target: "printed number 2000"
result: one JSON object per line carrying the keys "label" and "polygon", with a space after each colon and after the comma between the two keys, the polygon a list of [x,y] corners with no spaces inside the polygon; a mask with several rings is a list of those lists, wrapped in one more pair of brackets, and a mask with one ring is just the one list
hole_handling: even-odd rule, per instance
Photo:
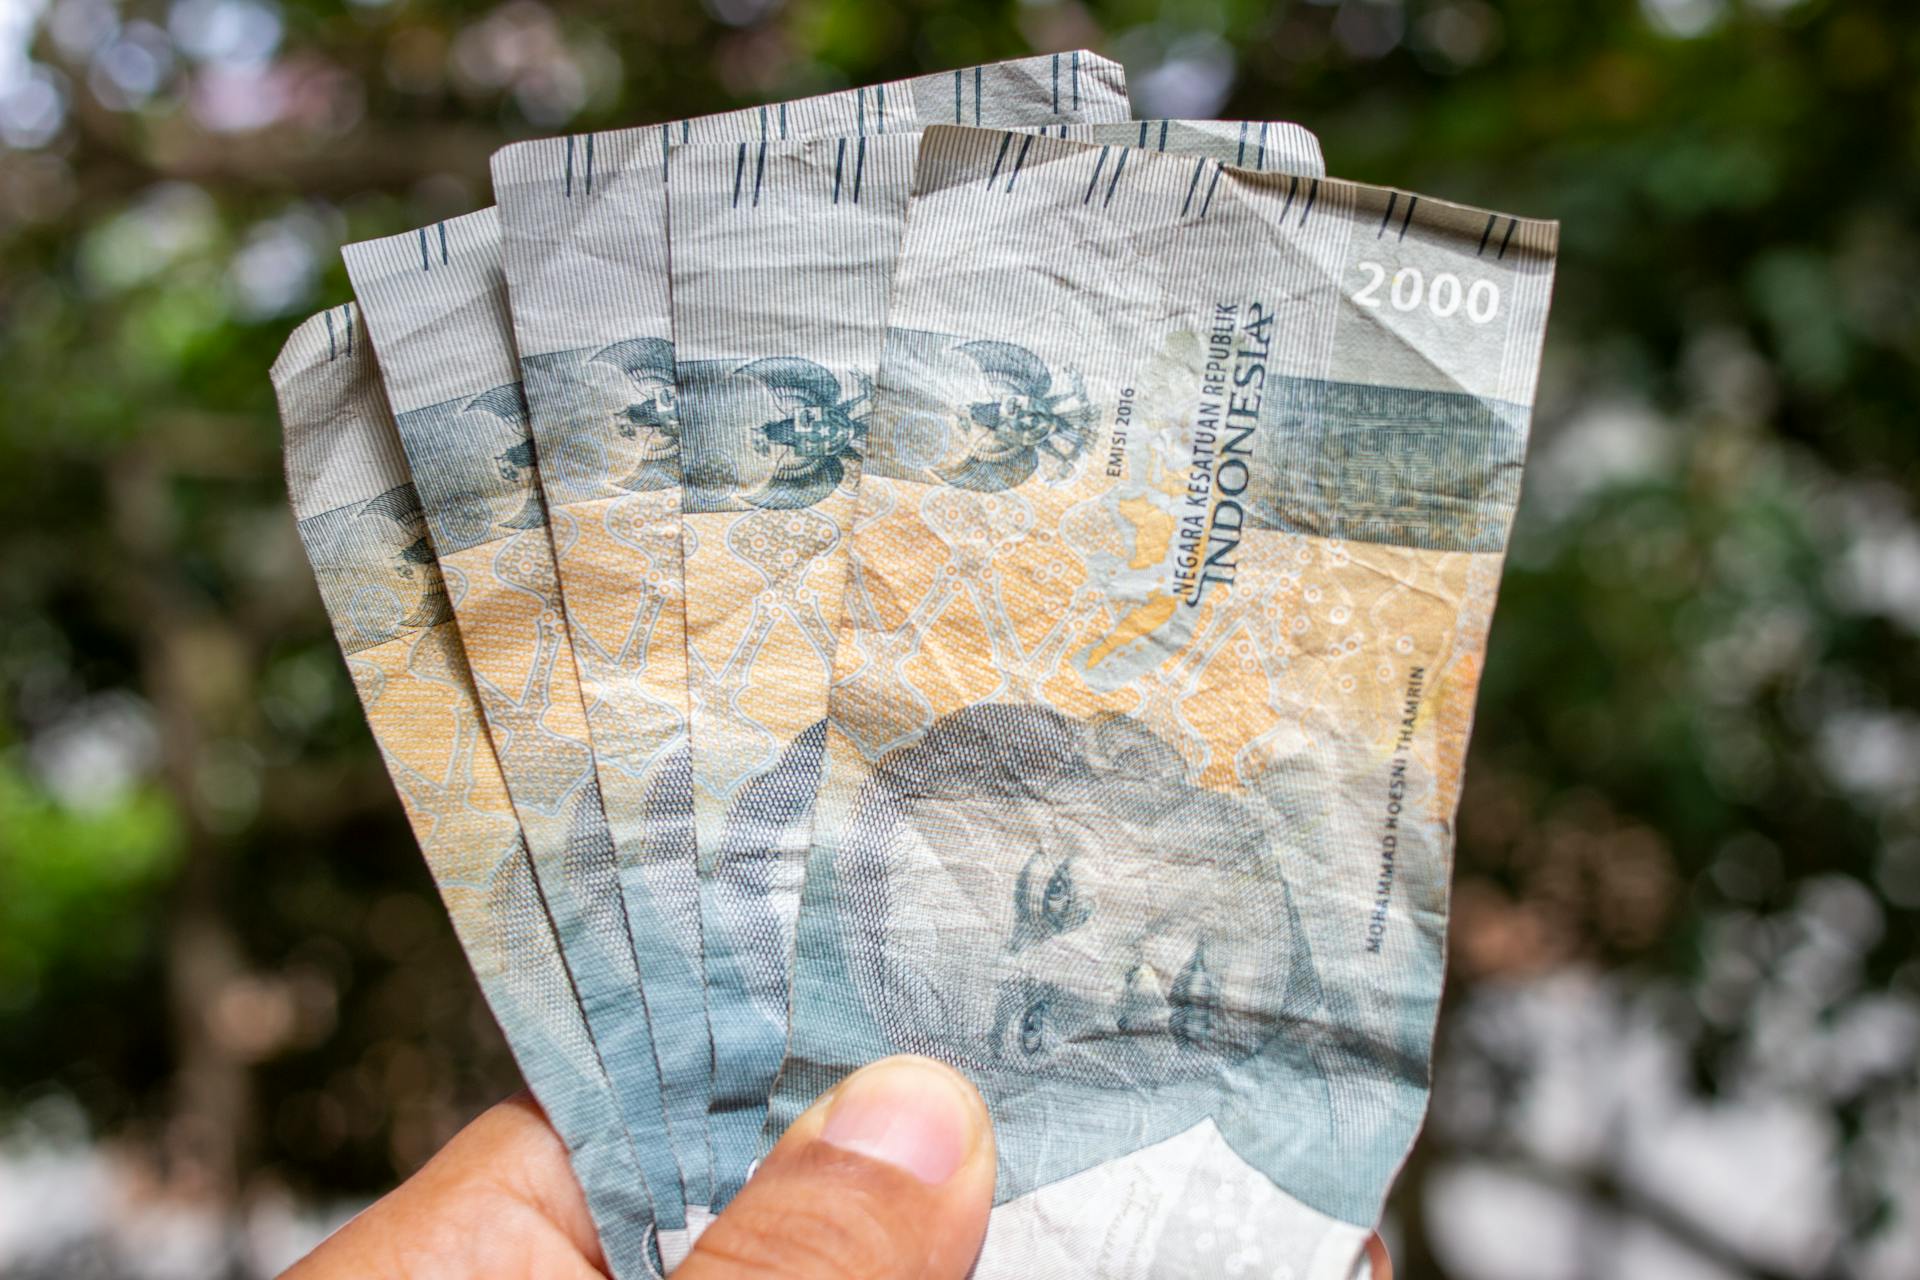
{"label": "printed number 2000", "polygon": [[1447,319],[1463,312],[1470,322],[1477,325],[1489,324],[1499,315],[1501,301],[1500,287],[1493,281],[1481,278],[1464,285],[1459,277],[1449,272],[1438,273],[1430,283],[1417,267],[1405,267],[1390,274],[1386,267],[1377,262],[1364,260],[1356,264],[1369,279],[1354,296],[1356,304],[1377,309],[1389,304],[1396,310],[1409,313],[1424,305],[1436,318]]}

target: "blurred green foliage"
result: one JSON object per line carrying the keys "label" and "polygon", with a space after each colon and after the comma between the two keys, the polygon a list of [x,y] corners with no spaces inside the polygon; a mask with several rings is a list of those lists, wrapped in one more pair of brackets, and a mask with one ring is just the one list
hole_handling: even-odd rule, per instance
{"label": "blurred green foliage", "polygon": [[18,770],[0,770],[0,919],[0,1008],[15,1013],[45,998],[41,989],[52,977],[115,981],[139,956],[145,909],[175,865],[177,826],[175,811],[164,793],[149,787],[121,796],[103,811],[67,808]]}
{"label": "blurred green foliage", "polygon": [[[266,367],[295,320],[348,294],[336,247],[484,204],[488,153],[513,137],[643,122],[1027,52],[1089,44],[1126,61],[1140,113],[1296,119],[1319,132],[1335,173],[1564,222],[1561,268],[1527,493],[1493,636],[1460,826],[1452,977],[1434,1125],[1395,1202],[1405,1272],[1440,1273],[1424,1180],[1451,1159],[1535,1157],[1516,1113],[1530,1059],[1486,1043],[1463,1013],[1480,997],[1555,973],[1596,972],[1654,1010],[1702,1097],[1778,1093],[1828,1116],[1840,1136],[1838,1234],[1810,1266],[1782,1267],[1684,1212],[1654,1212],[1664,1227],[1734,1270],[1871,1275],[1874,1240],[1919,1208],[1876,1135],[1911,1108],[1920,989],[1920,435],[1912,426],[1920,389],[1920,33],[1909,0],[1199,0],[961,4],[954,0],[713,0],[638,6],[466,0],[32,0],[0,11],[0,1112],[54,1090],[79,1099],[99,1132],[140,1141],[166,1173],[240,1199],[268,1181],[315,1193],[365,1194],[393,1181],[511,1078],[375,757],[285,514]],[[1890,1008],[1904,1033],[1858,1070],[1781,1051]],[[1491,1063],[1502,1083],[1476,1111],[1444,1087]],[[1571,1170],[1586,1189],[1646,1212],[1611,1168]]]}

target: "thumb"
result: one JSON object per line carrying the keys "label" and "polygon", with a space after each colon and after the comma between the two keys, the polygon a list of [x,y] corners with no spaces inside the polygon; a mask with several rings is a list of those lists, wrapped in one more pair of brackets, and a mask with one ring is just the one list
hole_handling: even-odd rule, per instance
{"label": "thumb", "polygon": [[972,1265],[985,1233],[992,1197],[996,1154],[986,1107],[974,1087],[953,1070],[926,1058],[895,1056],[854,1073],[800,1116],[724,1212],[707,1228],[674,1276],[682,1280],[962,1280]]}

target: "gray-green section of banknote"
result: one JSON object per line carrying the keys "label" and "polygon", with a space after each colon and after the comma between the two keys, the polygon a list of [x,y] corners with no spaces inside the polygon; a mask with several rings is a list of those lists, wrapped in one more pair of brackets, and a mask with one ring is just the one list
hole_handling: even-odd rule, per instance
{"label": "gray-green section of banknote", "polygon": [[539,449],[542,479],[549,500],[559,505],[670,487],[680,484],[680,425],[673,343],[661,337],[635,337],[596,346],[523,358],[527,401],[534,409],[531,428]]}
{"label": "gray-green section of banknote", "polygon": [[[494,933],[487,945],[505,961],[502,972],[480,971],[484,994],[526,1079],[566,1143],[610,1263],[620,1276],[647,1275],[653,1212],[647,1185],[630,1158],[605,1083],[592,1047],[579,1023],[572,1056],[594,1058],[590,1064],[575,1063],[564,1046],[570,1020],[581,1017],[531,874],[525,845],[509,819],[501,824],[505,843],[488,887],[490,909],[480,924]],[[419,554],[424,535],[415,487],[407,482],[370,499],[299,520],[298,529],[345,656],[415,634],[412,667],[420,678],[459,684],[470,701],[475,697],[457,635],[436,625],[449,619],[444,586],[431,553]],[[475,703],[465,742],[456,742],[450,777],[422,778],[387,756],[396,786],[412,793],[429,819],[443,804],[458,804],[472,781],[472,753],[487,750]],[[361,678],[356,684],[369,709],[385,688]],[[423,645],[436,655],[424,668],[417,661]]]}
{"label": "gray-green section of banknote", "polygon": [[[712,1202],[707,1116],[712,1072],[703,966],[689,757],[682,732],[684,708],[651,701],[633,685],[624,652],[601,655],[575,626],[575,654],[585,674],[605,664],[598,704],[588,710],[597,767],[614,805],[640,798],[633,812],[609,823],[638,839],[637,855],[617,859],[633,949],[645,986],[663,1102],[689,1204],[705,1206]],[[540,449],[541,479],[555,508],[598,499],[614,500],[600,517],[615,522],[621,498],[678,485],[678,427],[671,343],[644,338],[525,358],[526,392]],[[681,573],[677,508],[664,514],[674,527],[644,550],[654,570]],[[625,749],[620,725],[649,725],[646,751]],[[670,716],[678,744],[659,757],[653,727]],[[627,644],[662,643],[638,617]],[[672,566],[657,564],[662,545],[672,547]]]}
{"label": "gray-green section of banknote", "polygon": [[446,590],[427,535],[424,513],[414,486],[406,482],[365,501],[323,512],[299,521],[299,532],[307,551],[337,640],[347,657],[415,630],[428,629],[452,618]]}
{"label": "gray-green section of banknote", "polygon": [[433,534],[434,547],[440,557],[547,524],[540,487],[532,477],[537,458],[520,383],[513,382],[399,415],[398,423],[411,470]]}
{"label": "gray-green section of banknote", "polygon": [[[652,1227],[657,1208],[638,1213],[633,1202],[652,1181],[615,1145],[625,1140],[635,1152],[649,1140],[649,1135],[620,1135],[620,1119],[607,1087],[620,1067],[598,1062],[601,1080],[592,1079],[570,1064],[563,1052],[538,1026],[540,999],[573,998],[573,991],[542,992],[521,977],[524,966],[510,963],[505,975],[488,983],[488,997],[537,1097],[568,1146],[572,1165],[592,1206],[606,1259],[616,1276],[635,1278],[657,1274]],[[528,960],[544,952],[557,966],[551,922],[542,907],[524,845],[516,840],[516,857],[495,883],[489,921],[500,933],[498,944],[507,957]],[[580,1018],[579,1010],[569,1009],[556,1016]],[[529,936],[533,929],[547,932],[544,939]]]}
{"label": "gray-green section of banknote", "polygon": [[[960,1066],[977,1083],[995,1116],[1001,1202],[1152,1145],[1210,1117],[1234,1151],[1300,1201],[1347,1222],[1369,1224],[1424,1110],[1429,1036],[1441,980],[1438,934],[1429,935],[1386,976],[1333,954],[1309,915],[1334,904],[1304,899],[1294,879],[1303,860],[1323,856],[1292,777],[1276,772],[1233,797],[1194,785],[1179,754],[1144,725],[1122,716],[1083,724],[1045,707],[997,703],[956,712],[884,760],[858,796],[846,831],[814,844],[799,919],[789,1050],[769,1116],[769,1138],[854,1067],[896,1052],[928,1054]],[[1384,979],[1401,995],[1392,1025],[1364,1029],[1343,986]],[[1179,971],[1141,977],[1147,956],[1182,955]],[[1441,850],[1421,852],[1431,867],[1408,874],[1445,874]]]}
{"label": "gray-green section of banknote", "polygon": [[681,363],[678,371],[690,439],[698,442],[685,459],[685,510],[693,512],[793,509],[816,505],[839,486],[857,462],[866,436],[872,399],[872,380],[856,371],[840,372],[812,360],[793,356],[769,356],[746,360],[704,360]]}
{"label": "gray-green section of banknote", "polygon": [[[1254,449],[1258,460],[1248,502],[1255,527],[1367,542],[1446,551],[1503,551],[1520,490],[1530,412],[1525,406],[1456,393],[1289,378],[1271,379],[1261,390]],[[1244,420],[1227,415],[1221,426],[1223,458],[1234,445]]]}
{"label": "gray-green section of banknote", "polygon": [[796,907],[791,870],[804,859],[805,842],[812,825],[826,726],[823,721],[803,732],[783,750],[777,765],[742,787],[727,812],[721,843],[700,883],[710,1026],[715,1054],[711,1114],[716,1207],[724,1206],[742,1186],[759,1153],[769,1097],[788,1042],[789,998],[793,988],[791,911]]}
{"label": "gray-green section of banknote", "polygon": [[[536,877],[546,897],[566,963],[648,1182],[660,1227],[675,1230],[685,1222],[683,1181],[669,1145],[658,1140],[668,1129],[653,1036],[621,897],[616,861],[590,750],[585,744],[552,732],[544,723],[557,665],[572,662],[561,629],[542,623],[530,687],[509,691],[475,680],[510,796],[528,831]],[[547,609],[560,611],[545,531],[546,511],[535,473],[536,457],[520,382],[513,382],[399,415],[396,423],[441,556],[519,534],[538,534],[547,564],[516,561],[511,587],[542,597]],[[561,684],[577,691],[577,680]]]}
{"label": "gray-green section of banknote", "polygon": [[[1448,551],[1503,550],[1519,490],[1530,412],[1526,407],[1463,393],[1376,386],[1270,375],[1262,368],[1258,385],[1201,389],[1194,418],[1197,457],[1209,472],[1209,491],[1243,501],[1252,527]],[[1023,348],[996,339],[894,329],[887,336],[865,468],[871,474],[984,491],[1012,489],[1050,468],[1095,465],[1108,446],[1100,433],[1114,420],[1113,405],[1085,402],[1086,389],[1071,369],[1051,369]],[[1245,474],[1227,463],[1241,458]]]}

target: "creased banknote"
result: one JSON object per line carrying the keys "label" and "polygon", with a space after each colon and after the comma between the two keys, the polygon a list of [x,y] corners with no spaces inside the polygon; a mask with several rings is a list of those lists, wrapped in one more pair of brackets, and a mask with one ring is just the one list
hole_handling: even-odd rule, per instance
{"label": "creased banknote", "polygon": [[668,205],[684,502],[690,743],[709,1017],[714,1049],[712,1124],[718,1204],[738,1188],[758,1147],[767,1094],[784,1044],[787,956],[818,761],[837,605],[839,546],[882,329],[888,275],[899,235],[920,127],[957,116],[990,123],[1039,125],[1125,119],[1128,104],[1118,66],[1089,54],[1056,54],[897,83],[837,136],[688,147],[674,155]]}
{"label": "creased banknote", "polygon": [[1223,166],[1213,159],[1135,153],[1116,182],[1112,152],[1049,138],[943,127],[926,133],[867,425],[821,792],[799,923],[790,1046],[769,1119],[774,1133],[851,1068],[893,1051],[932,1053],[968,1071],[993,1108],[1001,1170],[980,1277],[1347,1276],[1423,1116],[1442,963],[1451,831],[1479,673],[1519,480],[1552,278],[1557,228],[1388,190]]}
{"label": "creased banknote", "polygon": [[[706,1132],[712,1057],[701,957],[686,722],[687,694],[680,538],[680,440],[667,247],[667,184],[678,148],[722,143],[753,144],[894,128],[931,102],[956,119],[997,118],[1011,83],[1027,99],[1065,93],[1069,119],[1075,97],[1125,110],[1116,67],[1089,54],[1063,54],[948,72],[668,124],[514,144],[492,161],[510,303],[565,608],[660,1067],[663,1097],[694,1223],[712,1200]],[[749,1155],[764,1106],[765,1079],[735,1146]]]}
{"label": "creased banknote", "polygon": [[649,1019],[623,899],[559,583],[507,309],[497,216],[489,208],[414,233],[347,246],[344,255],[381,363],[382,375],[423,510],[431,549],[442,573],[499,762],[592,1037],[609,1068],[620,1113],[639,1151],[665,1253],[674,1252],[685,1229],[684,1195],[664,1108]]}
{"label": "creased banknote", "polygon": [[464,950],[527,1082],[566,1144],[612,1269],[622,1278],[648,1275],[647,1231],[654,1215],[601,1060],[585,1025],[493,750],[415,490],[357,311],[346,305],[311,318],[294,332],[271,370],[284,428],[287,479],[299,533],[370,725]]}
{"label": "creased banknote", "polygon": [[[690,148],[677,157],[669,208],[686,504],[689,672],[694,692],[692,752],[709,999],[714,1035],[716,1136],[740,1171],[757,1149],[768,1093],[785,1044],[794,918],[810,828],[844,575],[846,541],[884,330],[888,282],[903,226],[919,137],[908,119],[869,135],[748,148]],[[1253,155],[1279,169],[1316,176],[1323,171],[1317,141],[1298,126],[1176,121],[1106,121],[1031,125],[1106,145],[1104,162],[1085,198],[1104,201],[1120,180],[1134,146]],[[995,182],[1017,182],[1025,151],[1012,142]],[[1022,103],[1011,97],[997,114],[1018,119]]]}

